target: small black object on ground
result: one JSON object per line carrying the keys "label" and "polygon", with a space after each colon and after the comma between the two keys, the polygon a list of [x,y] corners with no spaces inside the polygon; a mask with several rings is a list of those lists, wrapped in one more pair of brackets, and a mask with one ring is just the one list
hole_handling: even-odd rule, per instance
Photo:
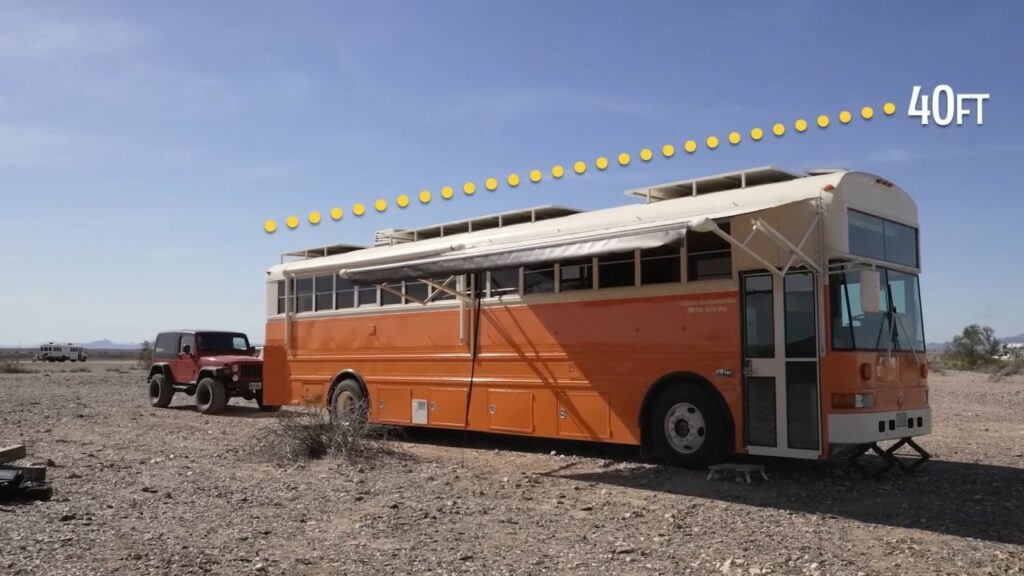
{"label": "small black object on ground", "polygon": [[15,462],[25,458],[27,454],[24,445],[13,445],[0,448],[0,500],[26,499],[31,500],[49,500],[53,494],[52,486],[46,481],[47,465],[31,464],[27,465],[15,464]]}

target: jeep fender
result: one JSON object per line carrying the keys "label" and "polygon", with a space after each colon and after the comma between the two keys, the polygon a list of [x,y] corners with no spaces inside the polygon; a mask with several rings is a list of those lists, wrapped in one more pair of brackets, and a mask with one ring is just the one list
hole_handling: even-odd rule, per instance
{"label": "jeep fender", "polygon": [[169,364],[161,363],[151,365],[149,372],[147,376],[147,383],[155,374],[162,374],[169,382],[173,383],[173,379]]}

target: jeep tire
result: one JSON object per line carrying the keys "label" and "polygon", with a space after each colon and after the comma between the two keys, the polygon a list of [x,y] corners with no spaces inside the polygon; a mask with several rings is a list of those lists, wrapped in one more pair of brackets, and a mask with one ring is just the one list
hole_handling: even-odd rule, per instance
{"label": "jeep tire", "polygon": [[173,387],[166,377],[162,374],[153,374],[149,381],[149,398],[151,406],[159,408],[165,408],[170,404],[174,393]]}
{"label": "jeep tire", "polygon": [[197,387],[196,396],[196,405],[199,412],[205,414],[213,414],[222,412],[227,402],[227,394],[223,383],[213,378],[206,377],[201,379]]}

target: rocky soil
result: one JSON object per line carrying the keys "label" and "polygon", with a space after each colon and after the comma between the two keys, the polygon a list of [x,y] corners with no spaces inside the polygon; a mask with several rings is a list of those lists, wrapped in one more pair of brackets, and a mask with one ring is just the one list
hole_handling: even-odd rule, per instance
{"label": "rocky soil", "polygon": [[36,374],[0,375],[0,444],[25,443],[34,460],[52,459],[55,496],[50,502],[0,502],[0,574],[744,574],[1012,574],[1024,571],[1024,377],[989,382],[988,376],[956,373],[932,376],[935,432],[921,442],[936,457],[915,475],[891,474],[879,481],[857,479],[822,464],[766,460],[770,482],[752,484],[705,480],[706,472],[668,468],[641,460],[634,449],[420,430],[402,443],[404,455],[355,466],[334,458],[302,463],[276,461],[260,448],[279,415],[260,414],[252,403],[234,400],[224,415],[206,417],[196,413],[188,397],[177,397],[169,410],[148,407],[142,375],[128,364],[90,363],[85,373],[80,366],[35,366]]}

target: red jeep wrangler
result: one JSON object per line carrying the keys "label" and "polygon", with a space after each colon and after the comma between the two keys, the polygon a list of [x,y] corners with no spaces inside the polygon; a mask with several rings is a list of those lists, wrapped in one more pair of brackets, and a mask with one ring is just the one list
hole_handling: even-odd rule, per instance
{"label": "red jeep wrangler", "polygon": [[148,378],[150,404],[155,407],[168,407],[175,392],[184,392],[190,396],[195,395],[198,412],[210,414],[222,411],[230,398],[234,396],[257,401],[260,410],[269,412],[279,410],[279,406],[264,405],[262,397],[262,361],[255,348],[251,347],[245,334],[236,332],[193,330],[182,330],[159,333],[155,341]]}

